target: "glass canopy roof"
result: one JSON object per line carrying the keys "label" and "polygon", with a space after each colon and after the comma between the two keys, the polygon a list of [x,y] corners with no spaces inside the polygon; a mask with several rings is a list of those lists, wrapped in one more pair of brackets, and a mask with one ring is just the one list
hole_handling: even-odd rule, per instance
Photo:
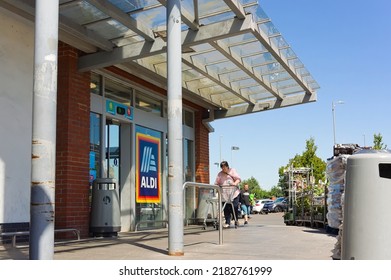
{"label": "glass canopy roof", "polygon": [[[320,87],[265,13],[257,0],[181,0],[182,29],[182,81],[184,96],[201,104],[215,113],[214,118],[222,118],[316,101],[316,90]],[[79,61],[79,70],[84,71],[95,70],[114,65],[128,72],[166,88],[167,67],[166,50],[166,0],[60,0],[60,40],[81,49],[86,53]],[[26,5],[35,1],[4,0],[27,11]]]}

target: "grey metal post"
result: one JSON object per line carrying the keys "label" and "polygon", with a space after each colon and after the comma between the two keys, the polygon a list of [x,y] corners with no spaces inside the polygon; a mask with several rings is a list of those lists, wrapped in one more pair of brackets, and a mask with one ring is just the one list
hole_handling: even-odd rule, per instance
{"label": "grey metal post", "polygon": [[332,103],[332,107],[333,123],[333,133],[334,141],[334,145],[336,145],[336,139],[335,132],[336,128],[334,127],[336,127],[335,122],[335,106],[338,104],[344,104],[344,101],[339,100],[339,101],[334,102],[333,100]]}
{"label": "grey metal post", "polygon": [[56,123],[57,89],[58,25],[59,0],[36,0],[35,29],[34,77],[33,108],[32,141],[32,163],[31,186],[30,225],[30,247],[29,258],[33,260],[46,259],[53,259],[54,255],[54,231],[55,197],[55,170],[56,148]]}
{"label": "grey metal post", "polygon": [[184,233],[183,210],[183,150],[182,115],[182,87],[181,54],[181,9],[180,0],[167,0],[167,65],[168,87],[168,201],[169,205],[168,212],[168,254],[174,256],[183,255],[183,238]]}

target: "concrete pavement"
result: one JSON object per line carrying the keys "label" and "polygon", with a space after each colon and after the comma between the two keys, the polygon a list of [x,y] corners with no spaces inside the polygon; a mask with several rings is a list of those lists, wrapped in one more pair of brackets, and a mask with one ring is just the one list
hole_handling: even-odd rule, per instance
{"label": "concrete pavement", "polygon": [[[243,220],[240,220],[240,228],[223,229],[223,244],[219,246],[219,232],[210,226],[205,230],[200,226],[193,226],[185,227],[184,244],[184,256],[168,256],[168,230],[164,229],[125,233],[121,233],[115,238],[93,238],[55,244],[54,260],[182,260],[332,260],[333,250],[337,240],[335,235],[328,234],[322,229],[294,226],[285,226],[281,213],[272,213],[267,215],[252,215],[248,225],[243,226]],[[0,245],[0,260],[28,260],[28,246],[19,246],[13,248],[9,245]]]}

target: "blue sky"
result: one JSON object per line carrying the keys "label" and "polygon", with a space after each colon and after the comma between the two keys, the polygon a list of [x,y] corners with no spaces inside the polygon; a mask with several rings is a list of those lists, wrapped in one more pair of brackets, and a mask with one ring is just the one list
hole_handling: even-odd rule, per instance
{"label": "blue sky", "polygon": [[[384,143],[391,149],[391,127],[389,123],[391,112],[391,0],[376,0],[370,1],[356,0],[344,1],[336,0],[322,1],[300,0],[291,1],[285,0],[261,0],[260,5],[320,86],[317,102],[215,121],[211,123],[215,130],[210,136],[210,146],[211,182],[212,184],[219,169],[214,163],[220,161],[220,146],[222,159],[227,160],[239,173],[243,179],[256,178],[262,188],[267,190],[278,183],[278,168],[287,164],[290,159],[304,151],[306,140],[314,137],[317,148],[317,155],[325,161],[333,155],[333,126],[332,103],[341,100],[345,103],[335,106],[336,143],[355,143],[361,146],[373,146],[373,134],[381,133]],[[240,150],[232,151],[231,146],[237,146]]]}

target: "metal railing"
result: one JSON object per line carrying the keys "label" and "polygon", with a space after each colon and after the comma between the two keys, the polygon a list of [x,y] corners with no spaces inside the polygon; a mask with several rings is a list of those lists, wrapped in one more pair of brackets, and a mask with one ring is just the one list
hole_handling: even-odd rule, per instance
{"label": "metal railing", "polygon": [[[220,186],[208,184],[193,182],[185,182],[183,185],[183,190],[184,190],[189,187],[211,189],[216,190],[218,194],[218,213],[217,218],[218,216],[219,238],[219,245],[223,245],[223,233],[222,235],[223,229],[221,220],[222,202],[222,197],[221,190]],[[185,195],[186,191],[183,191],[184,207],[183,207],[185,212],[186,207],[185,202],[186,200]]]}
{"label": "metal railing", "polygon": [[[26,236],[30,235],[30,231],[17,231],[15,232],[4,232],[0,233],[0,237],[11,237],[12,243],[12,247],[16,247],[16,237],[19,236]],[[55,229],[54,231],[55,233],[60,232],[73,232],[77,238],[77,240],[80,240],[80,232],[78,229],[72,228],[67,228],[63,229]]]}

